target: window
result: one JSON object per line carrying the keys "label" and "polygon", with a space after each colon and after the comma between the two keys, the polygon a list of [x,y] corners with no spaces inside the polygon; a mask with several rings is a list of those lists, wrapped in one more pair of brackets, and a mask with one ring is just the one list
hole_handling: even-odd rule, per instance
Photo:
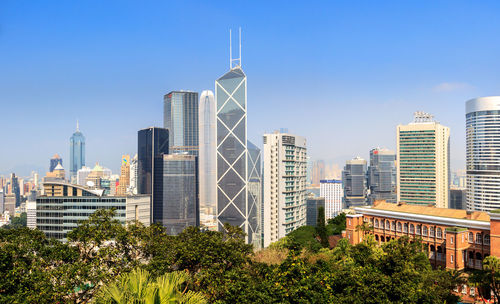
{"label": "window", "polygon": [[474,236],[472,232],[469,232],[468,238],[468,242],[471,243],[475,242],[474,241]]}
{"label": "window", "polygon": [[462,289],[462,294],[464,294],[464,296],[467,292],[467,285],[463,284]]}
{"label": "window", "polygon": [[403,225],[404,229],[403,227],[403,232],[407,233],[408,231],[408,223],[404,223],[404,227]]}
{"label": "window", "polygon": [[351,225],[351,220],[349,218],[348,224]]}
{"label": "window", "polygon": [[374,227],[377,228],[379,227],[379,223],[378,219],[375,219],[375,222]]}
{"label": "window", "polygon": [[421,225],[417,225],[416,234],[419,235],[421,234]]}
{"label": "window", "polygon": [[410,224],[410,233],[413,234],[415,233],[415,228],[414,224]]}
{"label": "window", "polygon": [[396,225],[394,221],[392,221],[391,224],[391,230],[394,231],[396,230]]}
{"label": "window", "polygon": [[427,236],[428,232],[428,230],[427,226],[423,226],[423,230],[422,235]]}
{"label": "window", "polygon": [[452,235],[450,238],[450,243],[453,244],[454,242],[454,238]]}
{"label": "window", "polygon": [[476,288],[472,287],[470,289],[470,295],[471,297],[475,297],[475,289]]}
{"label": "window", "polygon": [[383,229],[384,229],[384,220],[381,220],[380,223],[380,228]]}
{"label": "window", "polygon": [[429,235],[430,237],[434,237],[435,236],[435,232],[434,227],[430,227],[429,231]]}
{"label": "window", "polygon": [[390,222],[387,220],[386,219],[385,228],[387,230],[391,229],[390,228]]}
{"label": "window", "polygon": [[487,233],[484,237],[484,245],[490,245],[490,235],[488,234]]}
{"label": "window", "polygon": [[438,227],[437,230],[437,238],[442,238],[442,229]]}
{"label": "window", "polygon": [[480,233],[476,233],[476,244],[481,244],[482,242],[482,235]]}
{"label": "window", "polygon": [[450,256],[450,262],[453,263],[454,261],[454,256],[452,253]]}
{"label": "window", "polygon": [[401,232],[402,227],[401,223],[398,222],[397,225],[397,231],[400,232]]}

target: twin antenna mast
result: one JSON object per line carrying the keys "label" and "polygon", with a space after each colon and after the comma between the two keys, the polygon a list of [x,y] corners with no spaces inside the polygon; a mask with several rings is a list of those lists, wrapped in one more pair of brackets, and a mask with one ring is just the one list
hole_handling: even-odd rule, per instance
{"label": "twin antenna mast", "polygon": [[229,32],[229,36],[230,49],[229,47],[230,53],[230,69],[237,68],[241,68],[242,64],[241,47],[241,26],[239,29],[239,58],[234,58],[233,60],[232,53],[232,32],[230,28]]}

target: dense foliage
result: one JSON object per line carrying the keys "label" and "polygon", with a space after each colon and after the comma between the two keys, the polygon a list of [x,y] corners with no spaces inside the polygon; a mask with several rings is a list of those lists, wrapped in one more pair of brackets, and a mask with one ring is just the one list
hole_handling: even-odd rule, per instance
{"label": "dense foliage", "polygon": [[1,227],[1,228],[6,229],[16,229],[24,227],[28,226],[27,225],[27,214],[25,211],[18,216],[13,217],[12,216],[11,223]]}
{"label": "dense foliage", "polygon": [[[0,231],[0,303],[69,303],[112,302],[110,295],[140,297],[140,292],[149,290],[159,297],[160,291],[169,298],[178,296],[177,302],[186,294],[196,294],[199,302],[220,303],[445,303],[456,303],[458,299],[452,292],[460,278],[451,272],[432,269],[420,243],[403,238],[379,246],[369,237],[361,244],[352,247],[344,238],[334,249],[322,248],[313,227],[299,229],[283,245],[254,253],[252,247],[244,243],[241,229],[227,225],[227,233],[209,231],[204,232],[192,226],[177,236],[168,236],[161,226],[146,227],[133,223],[125,227],[113,219],[113,212],[100,210],[68,235],[68,243],[49,240],[40,231],[23,228]],[[182,282],[160,284],[161,278],[169,278],[182,273]],[[337,222],[331,220],[332,229],[342,229],[342,218]],[[320,246],[310,251],[311,241]],[[163,287],[168,285],[171,292],[169,296]],[[145,274],[147,281],[140,279]]]}

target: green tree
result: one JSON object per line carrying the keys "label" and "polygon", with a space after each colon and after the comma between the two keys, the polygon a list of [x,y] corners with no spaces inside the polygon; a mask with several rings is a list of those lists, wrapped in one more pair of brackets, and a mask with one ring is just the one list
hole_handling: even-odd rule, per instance
{"label": "green tree", "polygon": [[22,212],[19,217],[16,216],[11,219],[11,223],[2,227],[2,228],[9,229],[16,229],[24,227],[28,226],[27,225],[27,214],[26,212]]}
{"label": "green tree", "polygon": [[325,217],[325,212],[324,207],[319,207],[318,210],[318,215],[317,219],[316,232],[320,239],[320,243],[324,248],[328,248],[329,246],[327,231],[325,223],[326,222]]}
{"label": "green tree", "polygon": [[189,275],[185,272],[180,271],[168,273],[154,279],[151,276],[146,270],[139,269],[135,269],[129,273],[121,274],[116,281],[102,287],[96,297],[96,303],[123,304],[156,304],[173,303],[196,304],[203,304],[207,301],[201,293],[185,290],[181,291],[183,284],[189,279]]}
{"label": "green tree", "polygon": [[500,259],[494,256],[487,256],[483,261],[483,269],[473,271],[470,276],[469,281],[473,286],[477,287],[480,295],[484,298],[489,298],[490,290],[494,295],[494,303],[497,303],[500,298]]}

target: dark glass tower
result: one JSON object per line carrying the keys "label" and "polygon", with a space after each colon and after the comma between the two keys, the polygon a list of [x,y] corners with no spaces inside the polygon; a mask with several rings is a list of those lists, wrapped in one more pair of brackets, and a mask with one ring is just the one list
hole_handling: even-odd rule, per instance
{"label": "dark glass tower", "polygon": [[361,206],[366,205],[367,196],[366,177],[366,160],[358,157],[347,161],[342,174],[342,180],[344,191],[344,207],[349,208],[352,206]]}
{"label": "dark glass tower", "polygon": [[76,176],[77,171],[85,165],[85,138],[81,132],[80,133],[78,122],[77,123],[76,131],[73,134],[70,139],[70,176]]}
{"label": "dark glass tower", "polygon": [[199,144],[199,134],[198,115],[199,110],[198,92],[181,91],[172,91],[164,96],[164,128],[168,129],[170,138],[169,143],[171,153],[178,152],[188,152],[189,154],[198,156]]}
{"label": "dark glass tower", "polygon": [[[169,155],[163,154],[160,161],[155,161],[155,184],[154,186],[158,194],[156,198],[157,204],[155,207],[156,213],[155,222],[161,223],[166,229],[168,235],[176,235],[189,226],[199,226],[199,206],[198,183],[198,165],[196,156],[179,154]],[[161,199],[159,194],[161,191]]]}
{"label": "dark glass tower", "polygon": [[50,160],[49,172],[53,172],[55,168],[58,164],[62,164],[60,165],[63,166],[62,160],[60,156],[57,154],[55,154]]}
{"label": "dark glass tower", "polygon": [[396,192],[396,178],[397,174],[396,165],[396,156],[395,152],[385,149],[376,148],[370,151],[370,164],[367,175],[368,179],[369,201],[372,205],[375,200],[386,200],[387,202],[396,203],[397,199]]}
{"label": "dark glass tower", "polygon": [[138,131],[138,169],[137,186],[138,194],[147,194],[151,195],[151,210],[152,222],[162,222],[163,218],[163,205],[162,201],[164,189],[163,184],[156,179],[162,178],[162,172],[155,172],[158,168],[162,168],[156,162],[162,163],[163,154],[168,154],[169,150],[169,132],[167,129],[155,127],[151,127],[149,128]]}

